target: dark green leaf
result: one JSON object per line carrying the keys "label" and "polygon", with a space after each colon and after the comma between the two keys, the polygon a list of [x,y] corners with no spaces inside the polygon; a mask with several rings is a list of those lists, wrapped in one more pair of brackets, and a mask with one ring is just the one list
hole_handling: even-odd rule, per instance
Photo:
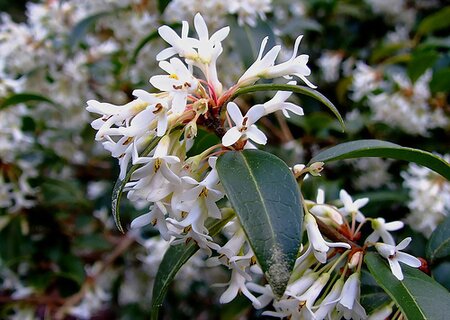
{"label": "dark green leaf", "polygon": [[[179,244],[175,246],[171,246],[166,252],[160,264],[155,278],[155,282],[153,287],[152,310],[152,315],[151,319],[156,320],[158,319],[158,313],[170,284],[179,270],[199,249],[198,245],[192,241],[188,244]],[[209,231],[209,236],[216,236],[220,231],[235,215],[232,210],[228,210],[223,213],[223,220],[208,220],[206,226]]]}
{"label": "dark green leaf", "polygon": [[161,15],[162,13],[163,15],[163,13],[168,5],[170,4],[171,0],[158,0],[158,9]]}
{"label": "dark green leaf", "polygon": [[[118,178],[114,186],[112,193],[112,197],[111,208],[115,223],[120,232],[124,232],[123,228],[120,221],[120,203],[123,191],[126,184],[130,179],[132,174],[140,165],[129,165],[125,178],[122,180]],[[141,156],[145,156],[149,154],[156,146],[161,138],[159,137],[154,137],[150,142],[146,149],[141,153]]]}
{"label": "dark green leaf", "polygon": [[437,259],[444,258],[450,256],[450,215],[440,224],[432,234],[427,244],[426,254],[429,261],[433,264]]}
{"label": "dark green leaf", "polygon": [[450,27],[450,6],[446,6],[446,7],[435,13],[426,17],[426,18],[422,20],[418,27],[417,33],[420,35],[431,33],[438,30],[444,29]]}
{"label": "dark green leaf", "polygon": [[439,56],[437,52],[433,51],[428,51],[424,52],[421,52],[413,55],[412,58],[407,67],[407,71],[408,75],[413,83],[428,69],[432,67],[437,60]]}
{"label": "dark green leaf", "polygon": [[88,31],[94,24],[97,20],[103,17],[107,16],[116,12],[116,10],[112,11],[104,11],[94,14],[83,19],[76,23],[71,32],[68,38],[68,44],[70,48],[73,48],[79,44],[82,40]]}
{"label": "dark green leaf", "polygon": [[402,264],[402,268],[404,276],[404,280],[400,281],[393,275],[386,262],[377,253],[368,253],[365,257],[365,261],[371,273],[377,282],[389,295],[399,307],[408,320],[422,320],[447,319],[450,312],[450,293],[443,287],[418,269],[412,268]]}
{"label": "dark green leaf", "polygon": [[22,103],[33,102],[45,102],[54,105],[56,104],[53,101],[46,97],[39,94],[33,93],[17,93],[19,94],[14,94],[4,99],[0,105],[0,110],[4,109],[10,106],[15,105]]}
{"label": "dark green leaf", "polygon": [[187,153],[188,158],[189,157],[198,155],[202,152],[211,147],[221,142],[220,141],[220,140],[216,134],[206,131],[202,129],[198,129],[197,135],[194,142],[193,146],[191,147]]}
{"label": "dark green leaf", "polygon": [[264,37],[268,36],[268,42],[267,46],[272,47],[276,45],[275,40],[275,36],[272,29],[268,23],[259,19],[255,27],[250,27],[245,24],[243,26],[239,26],[234,18],[229,20],[229,22],[231,29],[231,34],[236,44],[238,44],[236,47],[238,52],[245,67],[248,68],[256,59],[258,55],[260,48],[261,43]]}
{"label": "dark green leaf", "polygon": [[394,54],[408,46],[409,44],[405,42],[400,42],[402,43],[393,43],[385,44],[374,49],[370,58],[370,64],[374,64],[378,63],[384,59],[392,57]]}
{"label": "dark green leaf", "polygon": [[242,152],[227,152],[218,159],[216,167],[225,192],[233,207],[247,236],[248,240],[265,275],[275,294],[279,296],[283,294],[289,279],[300,246],[303,214],[298,185],[291,172],[284,162],[275,156],[266,152],[258,150],[246,150]]}
{"label": "dark green leaf", "polygon": [[371,274],[367,271],[363,269],[361,273],[361,294],[360,301],[362,305],[368,314],[372,313],[375,310],[387,303],[391,301],[391,299],[377,283]]}
{"label": "dark green leaf", "polygon": [[430,83],[430,89],[433,93],[442,92],[448,92],[448,91],[450,87],[450,68],[447,67],[436,71],[433,75],[432,79]]}
{"label": "dark green leaf", "polygon": [[159,38],[159,35],[157,30],[155,30],[151,32],[145,37],[140,41],[133,52],[131,59],[131,64],[135,64],[138,56],[141,50],[149,43],[153,40]]}
{"label": "dark green leaf", "polygon": [[85,250],[92,251],[99,250],[99,251],[111,249],[111,245],[102,235],[98,234],[88,234],[84,235],[80,235],[75,238],[74,242],[74,246],[80,250]]}
{"label": "dark green leaf", "polygon": [[418,149],[403,147],[393,143],[379,140],[357,140],[340,144],[325,150],[313,157],[309,162],[309,164],[316,162],[329,162],[339,160],[366,157],[377,157],[397,159],[416,163],[427,167],[440,174],[448,180],[450,180],[450,165],[443,159],[431,153]]}
{"label": "dark green leaf", "polygon": [[231,100],[241,95],[253,92],[262,91],[278,91],[276,90],[285,91],[289,91],[309,96],[317,100],[329,108],[338,119],[342,127],[343,131],[345,130],[345,125],[341,115],[337,109],[332,102],[319,92],[315,90],[305,86],[294,85],[284,84],[257,84],[255,85],[249,86],[241,88],[236,91],[231,98]]}

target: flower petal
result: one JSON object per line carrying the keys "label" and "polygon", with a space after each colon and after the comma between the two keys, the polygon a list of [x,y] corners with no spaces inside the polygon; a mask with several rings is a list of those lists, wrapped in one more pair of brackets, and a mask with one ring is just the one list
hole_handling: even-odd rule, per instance
{"label": "flower petal", "polygon": [[408,265],[412,267],[416,268],[420,267],[422,263],[421,262],[419,259],[409,254],[402,252],[398,252],[396,256],[397,256],[398,261],[399,261]]}
{"label": "flower petal", "polygon": [[388,259],[389,264],[392,272],[395,277],[399,280],[403,280],[403,275],[399,262],[398,263],[397,259],[394,258],[392,259]]}
{"label": "flower petal", "polygon": [[406,248],[412,240],[412,238],[410,237],[408,237],[404,239],[396,246],[397,250],[402,250]]}
{"label": "flower petal", "polygon": [[232,128],[228,130],[222,138],[222,144],[226,147],[233,145],[236,142],[241,138],[242,134],[238,129],[237,127],[232,127]]}
{"label": "flower petal", "polygon": [[227,105],[227,112],[231,118],[233,120],[234,124],[238,125],[242,124],[243,118],[242,114],[238,106],[233,102],[229,102]]}
{"label": "flower petal", "polygon": [[261,144],[266,144],[267,142],[267,138],[263,132],[254,125],[252,125],[246,132],[246,136],[250,139],[256,143]]}

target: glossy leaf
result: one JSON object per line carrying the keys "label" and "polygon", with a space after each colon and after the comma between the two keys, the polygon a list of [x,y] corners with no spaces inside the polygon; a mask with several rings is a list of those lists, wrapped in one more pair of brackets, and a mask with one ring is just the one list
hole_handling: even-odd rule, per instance
{"label": "glossy leaf", "polygon": [[366,157],[376,157],[397,159],[416,163],[425,166],[434,171],[440,174],[448,180],[450,180],[450,165],[443,159],[431,153],[417,149],[405,147],[389,142],[378,140],[358,140],[340,144],[325,150],[313,157],[309,162],[309,164],[316,162],[329,162],[339,160]]}
{"label": "glossy leaf", "polygon": [[450,313],[450,293],[443,287],[420,270],[402,264],[402,268],[405,280],[401,281],[394,277],[387,263],[377,253],[368,253],[365,257],[365,261],[371,273],[377,282],[389,295],[399,307],[408,320],[422,320],[446,319]]}
{"label": "glossy leaf", "polygon": [[4,109],[10,106],[15,105],[22,103],[33,102],[45,102],[54,105],[56,104],[53,101],[46,97],[39,94],[33,93],[17,93],[19,94],[14,94],[4,99],[0,104],[0,110]]}
{"label": "glossy leaf", "polygon": [[426,254],[428,259],[431,263],[436,262],[434,261],[441,258],[450,257],[450,215],[438,226],[432,234],[427,244]]}
{"label": "glossy leaf", "polygon": [[241,88],[237,90],[231,98],[231,100],[241,95],[253,92],[262,91],[289,91],[309,96],[317,100],[329,108],[333,113],[339,121],[342,127],[343,131],[345,130],[345,125],[341,115],[337,109],[332,102],[319,92],[315,90],[305,86],[284,84],[257,84],[250,86]]}
{"label": "glossy leaf", "polygon": [[[194,242],[192,241],[187,244],[179,244],[175,246],[170,246],[166,252],[160,264],[155,278],[155,282],[153,288],[152,309],[151,313],[152,315],[151,319],[157,320],[159,311],[170,284],[182,266],[199,250],[199,246]],[[228,209],[223,214],[223,220],[208,220],[206,224],[209,231],[209,235],[213,236],[217,235],[220,231],[235,215],[233,211]]]}
{"label": "glossy leaf", "polygon": [[275,294],[280,297],[284,292],[290,276],[300,246],[303,214],[298,185],[291,172],[284,162],[275,156],[266,152],[258,150],[246,150],[241,152],[227,152],[218,159],[216,167],[225,192],[233,207],[247,236],[248,240],[265,275]]}
{"label": "glossy leaf", "polygon": [[[124,232],[123,228],[120,221],[120,203],[123,191],[126,184],[130,179],[132,174],[140,165],[129,165],[125,178],[122,180],[118,178],[114,186],[112,193],[112,197],[111,208],[115,223],[120,232]],[[151,150],[155,148],[161,138],[157,137],[152,139],[147,147],[141,154],[140,156],[144,156],[149,154]]]}

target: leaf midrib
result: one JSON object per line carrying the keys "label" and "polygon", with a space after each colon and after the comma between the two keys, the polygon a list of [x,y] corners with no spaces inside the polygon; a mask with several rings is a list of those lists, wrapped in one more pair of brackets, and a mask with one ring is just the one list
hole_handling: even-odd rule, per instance
{"label": "leaf midrib", "polygon": [[[238,153],[243,159],[243,161],[245,165],[248,170],[249,174],[251,177],[254,184],[256,190],[261,200],[261,203],[264,209],[265,215],[264,217],[266,218],[270,227],[270,232],[271,230],[272,235],[271,239],[275,239],[275,233],[273,227],[272,222],[269,218],[269,213],[266,205],[266,201],[262,195],[259,188],[255,177],[253,172],[250,167],[246,158],[243,153]],[[248,234],[247,237],[248,239]]]}
{"label": "leaf midrib", "polygon": [[[432,260],[432,261],[436,258],[436,254],[435,253],[441,249],[439,248],[441,248],[445,245],[449,243],[450,243],[450,237],[449,237],[438,246],[437,246],[435,250],[433,250],[431,255],[430,256],[430,260]],[[438,256],[437,258],[439,258]]]}

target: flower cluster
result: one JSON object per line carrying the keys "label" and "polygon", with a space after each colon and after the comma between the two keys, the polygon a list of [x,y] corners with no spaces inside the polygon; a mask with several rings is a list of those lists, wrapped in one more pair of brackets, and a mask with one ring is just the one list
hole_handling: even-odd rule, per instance
{"label": "flower cluster", "polygon": [[[427,237],[436,229],[437,225],[445,219],[450,213],[450,183],[441,176],[433,172],[426,168],[421,167],[415,164],[410,164],[408,170],[401,173],[404,180],[404,185],[409,191],[409,196],[410,200],[407,204],[409,208],[410,212],[406,219],[411,228],[422,233]],[[450,157],[447,153],[443,158],[449,161]]]}
{"label": "flower cluster", "polygon": [[[160,35],[171,46],[158,53],[159,66],[168,74],[150,77],[150,83],[160,92],[150,93],[141,89],[133,91],[134,100],[122,106],[118,106],[93,100],[88,101],[88,111],[100,114],[102,118],[92,121],[92,127],[97,130],[96,137],[113,156],[120,160],[120,179],[125,179],[128,166],[132,164],[141,166],[131,176],[125,187],[128,192],[128,198],[133,201],[142,200],[152,204],[148,212],[132,221],[132,228],[153,224],[167,241],[172,235],[178,239],[174,242],[194,240],[204,249],[208,248],[211,239],[205,226],[206,218],[220,219],[222,215],[216,203],[224,196],[215,168],[215,155],[226,152],[227,148],[237,149],[254,148],[252,143],[265,144],[268,138],[254,123],[263,116],[280,110],[289,117],[288,111],[298,115],[304,114],[302,108],[285,100],[291,95],[287,92],[278,92],[270,101],[252,106],[244,116],[236,104],[228,101],[235,91],[242,87],[252,84],[260,79],[297,76],[309,85],[313,86],[306,78],[310,73],[307,55],[297,55],[301,37],[297,38],[291,59],[278,64],[274,63],[281,48],[277,45],[264,54],[267,38],[263,40],[257,59],[231,88],[224,90],[216,69],[217,60],[222,52],[222,42],[230,32],[228,26],[210,35],[201,14],[196,14],[194,24],[198,38],[189,37],[189,23],[183,22],[181,37],[167,25],[159,28]],[[198,155],[188,157],[187,152],[195,142],[199,124],[221,135],[222,143],[211,147]]]}
{"label": "flower cluster", "polygon": [[[368,248],[373,247],[388,261],[393,274],[400,281],[404,277],[399,262],[418,268],[421,264],[419,259],[401,251],[410,243],[411,238],[406,238],[397,245],[391,232],[403,228],[403,221],[386,222],[383,218],[366,218],[360,210],[369,202],[367,198],[354,200],[344,189],[340,191],[340,207],[324,203],[325,194],[320,188],[316,201],[306,201],[305,227],[308,239],[297,259],[286,290],[281,299],[275,296],[270,286],[258,284],[263,272],[255,263],[256,259],[237,220],[230,222],[226,229],[230,239],[224,246],[213,246],[219,255],[208,260],[209,265],[223,264],[233,271],[226,290],[221,296],[220,301],[227,304],[241,292],[250,300],[256,309],[266,308],[271,303],[275,311],[263,311],[264,315],[282,318],[297,319],[324,319],[328,318],[367,319],[366,312],[360,303],[361,269],[365,252]],[[361,243],[361,227],[370,221],[372,232],[363,240],[364,246],[359,246],[355,242]],[[322,231],[329,228],[344,242],[327,241]],[[388,315],[393,311],[390,307]]]}
{"label": "flower cluster", "polygon": [[363,98],[367,98],[367,103],[373,114],[373,121],[378,122],[382,122],[397,127],[410,134],[417,135],[428,136],[431,129],[447,127],[448,123],[448,119],[440,105],[438,97],[433,97],[429,87],[432,75],[431,69],[427,71],[413,84],[407,75],[401,72],[393,73],[370,67],[362,62],[358,62],[353,77],[352,90],[353,88],[352,99],[358,101]]}
{"label": "flower cluster", "polygon": [[[322,319],[334,313],[346,318],[365,319],[367,314],[359,302],[360,276],[364,254],[369,247],[373,247],[388,260],[393,273],[400,281],[403,277],[399,261],[415,267],[421,266],[418,259],[400,251],[406,247],[411,239],[406,239],[397,246],[390,232],[404,227],[400,221],[386,223],[384,219],[367,219],[360,210],[368,202],[367,198],[355,200],[343,189],[340,193],[341,208],[325,203],[322,191],[316,201],[306,201],[304,222],[308,240],[299,254],[289,284],[282,298],[276,298],[270,287],[258,284],[262,274],[253,251],[238,220],[234,218],[226,227],[229,240],[222,246],[214,241],[206,226],[207,219],[222,219],[224,209],[217,206],[224,194],[215,166],[217,156],[231,150],[240,150],[266,144],[267,138],[255,123],[264,116],[280,110],[287,118],[290,114],[303,115],[302,107],[286,101],[292,93],[279,91],[271,100],[251,106],[244,115],[237,103],[229,101],[237,89],[252,85],[259,80],[296,76],[311,87],[315,87],[306,77],[310,75],[307,55],[297,55],[301,36],[296,39],[291,57],[284,62],[276,63],[281,47],[276,45],[265,53],[267,38],[263,39],[257,59],[230,88],[225,89],[218,76],[217,61],[222,51],[222,41],[228,36],[229,28],[225,27],[210,35],[202,16],[198,13],[193,20],[197,38],[190,36],[188,23],[184,20],[180,36],[168,26],[159,27],[159,34],[170,46],[156,55],[160,66],[167,74],[150,77],[150,83],[159,91],[151,93],[141,89],[133,91],[134,100],[122,106],[90,100],[87,109],[102,116],[91,123],[97,131],[96,137],[120,164],[120,179],[124,181],[129,200],[150,202],[149,211],[133,220],[130,227],[137,228],[150,224],[158,230],[162,238],[174,244],[193,241],[209,255],[208,266],[223,265],[231,270],[231,278],[219,300],[223,303],[231,302],[240,291],[250,299],[255,308],[265,308],[271,301],[275,311],[264,311],[268,316],[297,318]],[[198,154],[189,156],[188,152],[196,142],[199,125],[221,137],[221,141]],[[293,166],[293,174],[300,179],[306,173],[319,176],[323,163],[316,163],[308,167],[300,165]],[[354,242],[359,240],[361,227],[370,220],[373,230],[362,247]],[[333,236],[323,234],[323,230],[342,235],[330,240]],[[220,255],[213,256],[213,251]]]}

